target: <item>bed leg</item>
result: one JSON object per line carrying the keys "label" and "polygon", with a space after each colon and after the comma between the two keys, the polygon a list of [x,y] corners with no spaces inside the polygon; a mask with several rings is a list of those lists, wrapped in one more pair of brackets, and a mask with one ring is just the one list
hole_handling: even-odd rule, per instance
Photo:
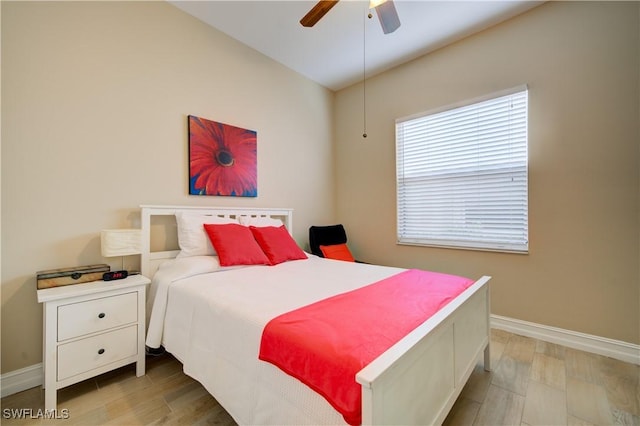
{"label": "bed leg", "polygon": [[491,367],[490,348],[490,342],[488,342],[484,350],[484,370],[488,372],[491,371]]}
{"label": "bed leg", "polygon": [[[491,345],[491,294],[490,287],[487,283],[486,290],[486,313],[487,335],[487,344],[484,350],[484,370],[490,373],[491,369],[490,347]],[[487,281],[491,278],[490,277],[486,277]]]}

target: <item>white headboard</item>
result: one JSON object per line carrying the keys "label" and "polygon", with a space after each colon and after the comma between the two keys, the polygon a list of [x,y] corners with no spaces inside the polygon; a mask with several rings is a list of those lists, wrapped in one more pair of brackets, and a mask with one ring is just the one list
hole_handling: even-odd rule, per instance
{"label": "white headboard", "polygon": [[160,263],[165,260],[175,258],[180,250],[151,251],[151,221],[153,216],[173,216],[179,212],[190,212],[226,218],[237,218],[243,216],[276,218],[282,220],[286,228],[292,233],[293,226],[292,209],[256,208],[209,207],[187,206],[175,206],[141,205],[141,212],[142,247],[141,260],[141,273],[145,276],[151,278],[155,273]]}

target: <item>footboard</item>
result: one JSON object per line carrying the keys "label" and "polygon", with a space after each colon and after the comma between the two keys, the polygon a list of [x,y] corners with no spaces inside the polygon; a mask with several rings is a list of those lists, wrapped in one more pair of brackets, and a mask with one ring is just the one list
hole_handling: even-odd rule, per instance
{"label": "footboard", "polygon": [[489,318],[490,312],[488,276],[484,276],[453,301],[358,373],[355,380],[362,386],[362,424],[439,424],[443,422],[474,368],[480,354],[484,350],[484,369],[490,370],[489,348]]}

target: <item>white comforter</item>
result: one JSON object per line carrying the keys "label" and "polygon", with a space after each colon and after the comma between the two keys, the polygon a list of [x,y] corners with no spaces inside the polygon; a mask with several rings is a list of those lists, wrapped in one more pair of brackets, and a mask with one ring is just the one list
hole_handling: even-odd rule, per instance
{"label": "white comforter", "polygon": [[287,375],[271,364],[258,360],[261,333],[267,322],[276,316],[313,302],[375,282],[402,271],[403,269],[329,260],[309,255],[309,259],[288,262],[274,266],[254,266],[235,268],[221,268],[214,256],[177,259],[162,265],[154,277],[150,294],[153,305],[147,339],[147,346],[157,347],[161,344],[183,363],[185,373],[200,381],[205,387],[240,424],[344,424],[343,418],[324,399],[297,380]]}

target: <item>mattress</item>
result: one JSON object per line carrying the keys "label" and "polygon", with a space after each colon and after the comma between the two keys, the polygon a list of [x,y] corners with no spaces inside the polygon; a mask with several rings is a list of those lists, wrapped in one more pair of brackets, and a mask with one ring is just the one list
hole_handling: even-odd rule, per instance
{"label": "mattress", "polygon": [[221,404],[239,424],[345,424],[344,419],[324,398],[293,377],[287,375],[271,364],[258,360],[261,333],[266,323],[274,317],[328,297],[362,287],[403,271],[404,269],[331,260],[308,255],[308,259],[288,262],[273,266],[220,267],[215,256],[198,256],[173,260],[163,264],[155,275],[150,293],[152,304],[147,343],[151,347],[163,346],[183,363],[184,372],[199,381]]}

